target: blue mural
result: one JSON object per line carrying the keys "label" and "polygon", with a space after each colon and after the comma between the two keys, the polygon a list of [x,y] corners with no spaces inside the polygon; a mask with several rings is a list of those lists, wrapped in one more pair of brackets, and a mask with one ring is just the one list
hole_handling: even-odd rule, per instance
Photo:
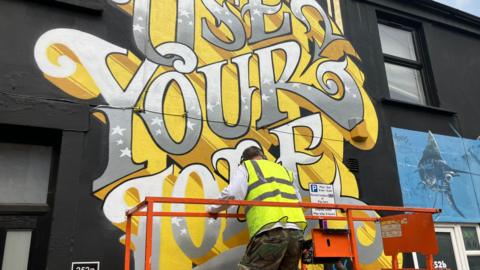
{"label": "blue mural", "polygon": [[422,132],[396,128],[392,128],[397,164],[404,204],[406,206],[442,208],[443,212],[434,217],[436,222],[471,222],[476,223],[480,222],[480,141],[456,137],[434,134],[430,132]]}

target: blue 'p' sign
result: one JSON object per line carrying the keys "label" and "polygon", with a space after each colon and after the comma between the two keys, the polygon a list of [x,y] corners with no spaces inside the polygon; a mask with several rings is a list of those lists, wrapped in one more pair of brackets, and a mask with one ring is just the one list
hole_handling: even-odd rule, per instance
{"label": "blue 'p' sign", "polygon": [[318,192],[317,185],[311,185],[311,192]]}

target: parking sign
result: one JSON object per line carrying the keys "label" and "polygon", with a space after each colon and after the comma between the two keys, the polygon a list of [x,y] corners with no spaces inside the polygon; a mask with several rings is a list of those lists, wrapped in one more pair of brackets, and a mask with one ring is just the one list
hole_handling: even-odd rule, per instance
{"label": "parking sign", "polygon": [[[315,203],[330,204],[335,204],[334,195],[334,190],[332,185],[322,184],[316,184],[312,183],[310,186],[310,198],[311,202]],[[336,216],[336,209],[312,209],[312,215],[319,216]]]}

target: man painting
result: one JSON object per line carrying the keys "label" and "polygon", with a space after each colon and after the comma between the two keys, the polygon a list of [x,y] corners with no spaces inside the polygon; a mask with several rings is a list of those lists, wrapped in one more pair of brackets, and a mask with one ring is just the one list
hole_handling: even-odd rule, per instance
{"label": "man painting", "polygon": [[[281,207],[252,206],[246,208],[246,219],[250,237],[250,242],[239,265],[239,270],[297,270],[302,251],[303,231],[306,226],[306,221],[301,208]],[[220,199],[226,200],[231,199],[270,202],[285,202],[296,203],[302,200],[294,185],[294,178],[293,173],[277,163],[267,160],[260,148],[253,146],[248,148],[243,152],[240,165],[236,173],[231,177],[229,185],[221,192]],[[209,213],[217,213],[229,207],[225,205],[213,205],[208,208]]]}

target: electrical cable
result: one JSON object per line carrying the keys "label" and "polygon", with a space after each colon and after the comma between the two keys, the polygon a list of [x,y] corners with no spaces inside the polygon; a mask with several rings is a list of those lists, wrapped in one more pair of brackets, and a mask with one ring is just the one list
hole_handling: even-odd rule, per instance
{"label": "electrical cable", "polygon": [[[72,104],[87,106],[91,108],[90,111],[92,111],[101,108],[105,108],[127,110],[132,110],[135,112],[148,112],[163,115],[181,117],[186,119],[199,120],[204,122],[223,123],[230,125],[236,125],[234,124],[216,120],[210,120],[203,118],[188,116],[188,111],[183,114],[162,113],[138,107],[125,107],[115,106],[103,104],[94,104],[74,101],[74,100],[59,98],[55,98],[39,96],[33,96],[27,95],[8,92],[0,90],[0,94],[4,94],[9,96],[13,96],[36,100],[52,101],[57,102],[62,102]],[[276,132],[286,134],[295,135],[324,140],[331,141],[342,142],[346,141],[332,138],[321,137],[293,132],[279,131],[278,130]],[[256,127],[252,125],[246,125],[236,124],[239,126],[247,127],[251,129],[255,129]]]}
{"label": "electrical cable", "polygon": [[[466,161],[468,169],[470,173],[470,180],[474,188],[476,187],[475,182],[473,178],[473,175],[471,166],[468,152],[467,147],[466,147],[464,138],[461,134],[463,133],[461,126],[461,123],[457,115],[454,115],[456,121],[458,126],[459,131],[451,124],[453,123],[449,123],[449,125],[457,136],[459,137],[462,143],[462,145],[464,149],[466,157]],[[480,196],[479,194],[475,194],[476,204],[477,202],[477,206],[480,210]]]}
{"label": "electrical cable", "polygon": [[[181,117],[185,119],[189,119],[200,120],[204,122],[210,122],[225,123],[221,121],[210,120],[201,118],[189,117],[187,111],[183,114],[160,113],[155,111],[153,111],[138,107],[126,107],[114,106],[103,104],[95,104],[79,102],[73,100],[58,98],[54,98],[39,96],[33,96],[27,95],[8,92],[0,90],[0,94],[4,94],[4,95],[20,97],[28,99],[48,101],[58,102],[62,102],[70,104],[81,105],[91,107],[90,112],[97,110],[100,108],[106,108],[124,110],[132,110],[135,112],[148,112],[157,114],[162,115]],[[303,137],[314,138],[322,140],[345,143],[345,140],[341,140],[330,138],[321,137],[293,132],[279,131],[278,129],[276,132],[285,134],[303,136]],[[335,158],[343,162],[343,155],[342,155],[333,149],[327,144],[323,144]],[[249,128],[251,129],[255,129],[255,127],[250,125]],[[246,127],[246,125],[240,125]]]}

